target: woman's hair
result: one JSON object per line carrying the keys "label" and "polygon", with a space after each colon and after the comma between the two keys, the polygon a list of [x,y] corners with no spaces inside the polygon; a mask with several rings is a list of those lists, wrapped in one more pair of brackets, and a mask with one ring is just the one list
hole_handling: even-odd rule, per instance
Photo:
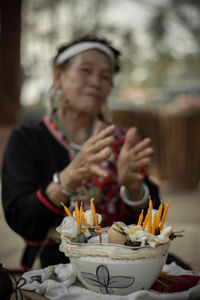
{"label": "woman's hair", "polygon": [[[77,39],[76,39],[72,42],[68,44],[62,45],[62,46],[58,48],[57,53],[53,60],[53,65],[55,66],[58,56],[60,56],[60,54],[70,47],[78,43],[83,42],[91,41],[94,42],[98,42],[105,45],[111,49],[115,58],[116,63],[115,68],[115,72],[117,72],[120,70],[118,58],[119,58],[120,52],[111,45],[111,42],[104,38],[99,38],[95,36],[87,35]],[[68,62],[69,61],[65,61],[60,67],[65,67]]]}

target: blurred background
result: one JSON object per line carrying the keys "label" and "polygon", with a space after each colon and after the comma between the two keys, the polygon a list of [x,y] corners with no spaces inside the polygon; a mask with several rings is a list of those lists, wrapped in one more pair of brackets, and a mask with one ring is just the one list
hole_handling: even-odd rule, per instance
{"label": "blurred background", "polygon": [[[184,237],[172,242],[171,251],[183,259],[194,269],[200,270],[200,184],[200,26],[200,2],[196,0],[139,0],[6,0],[2,0],[0,4],[1,11],[0,18],[0,129],[0,167],[2,162],[2,155],[10,132],[17,124],[38,122],[45,113],[47,108],[47,94],[51,86],[52,60],[58,47],[76,37],[86,34],[95,34],[106,38],[112,42],[113,46],[121,50],[121,72],[115,79],[113,91],[108,100],[107,107],[107,116],[111,121],[124,127],[137,126],[141,135],[151,137],[153,146],[156,152],[149,173],[153,180],[159,185],[161,197],[165,203],[171,199],[171,206],[168,213],[167,222],[177,229],[185,229]],[[18,269],[21,252],[24,244],[23,240],[8,227],[4,218],[2,207],[0,207],[0,260],[6,268]]]}

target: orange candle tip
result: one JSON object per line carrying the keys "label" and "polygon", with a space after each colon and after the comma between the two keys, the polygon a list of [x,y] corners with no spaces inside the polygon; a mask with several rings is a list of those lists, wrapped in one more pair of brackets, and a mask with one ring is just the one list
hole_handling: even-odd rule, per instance
{"label": "orange candle tip", "polygon": [[72,216],[72,214],[66,205],[62,202],[61,201],[61,205],[65,208],[64,209],[68,216]]}
{"label": "orange candle tip", "polygon": [[80,214],[80,218],[82,222],[82,225],[85,226],[85,222],[83,208],[83,204],[81,201]]}
{"label": "orange candle tip", "polygon": [[156,228],[160,227],[159,226],[160,221],[162,213],[163,207],[162,201],[161,199],[161,203],[159,207],[158,212],[156,224]]}
{"label": "orange candle tip", "polygon": [[142,211],[139,216],[137,225],[140,226],[142,224],[143,218],[143,208]]}
{"label": "orange candle tip", "polygon": [[153,208],[153,203],[149,194],[149,210],[152,210]]}
{"label": "orange candle tip", "polygon": [[91,201],[91,210],[94,224],[97,225],[97,221],[96,212],[95,206],[93,202],[94,198],[91,198],[90,203]]}
{"label": "orange candle tip", "polygon": [[162,230],[163,229],[166,218],[167,213],[170,203],[170,201],[168,201],[165,207],[162,217],[160,226],[160,230]]}

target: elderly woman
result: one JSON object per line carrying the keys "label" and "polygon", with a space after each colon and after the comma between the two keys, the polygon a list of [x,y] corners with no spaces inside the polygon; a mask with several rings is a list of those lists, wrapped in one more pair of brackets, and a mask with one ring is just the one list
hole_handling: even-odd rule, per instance
{"label": "elderly woman", "polygon": [[112,88],[113,76],[119,70],[118,61],[119,52],[115,49],[105,40],[94,38],[83,38],[59,49],[54,61],[54,74],[53,87],[51,93],[54,103],[54,108],[51,114],[47,116],[39,123],[33,126],[20,126],[14,129],[8,141],[4,156],[2,172],[2,198],[6,219],[11,228],[24,238],[27,245],[21,263],[28,268],[31,268],[36,256],[40,256],[42,267],[68,261],[59,250],[59,242],[55,233],[55,228],[61,223],[64,213],[61,201],[72,210],[75,200],[83,201],[84,209],[88,209],[90,197],[94,197],[97,212],[103,215],[103,225],[109,226],[114,221],[120,220],[128,224],[136,222],[141,208],[147,208],[150,194],[155,208],[159,206],[158,188],[147,178],[146,171],[153,153],[149,137],[139,141],[136,128],[131,128],[126,132],[120,128],[102,120],[102,109]]}

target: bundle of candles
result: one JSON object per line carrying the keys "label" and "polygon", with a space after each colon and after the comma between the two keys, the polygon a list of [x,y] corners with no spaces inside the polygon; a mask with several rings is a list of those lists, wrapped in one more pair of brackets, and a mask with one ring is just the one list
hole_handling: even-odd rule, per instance
{"label": "bundle of candles", "polygon": [[[149,196],[149,206],[148,211],[145,217],[144,222],[143,219],[143,209],[138,219],[137,225],[140,226],[142,226],[142,230],[146,230],[147,228],[147,232],[151,233],[154,235],[156,235],[160,233],[163,229],[167,214],[170,203],[171,202],[167,202],[163,212],[163,207],[162,200],[158,210],[158,211],[153,209],[153,204],[151,199]],[[152,221],[153,218],[153,223]],[[162,215],[162,219],[161,217]]]}
{"label": "bundle of candles", "polygon": [[[75,218],[77,223],[77,227],[79,228],[83,226],[86,226],[84,214],[83,209],[83,204],[81,201],[81,205],[79,209],[78,203],[76,200],[75,207]],[[99,227],[98,224],[98,216],[96,212],[95,206],[93,200],[94,200],[93,197],[90,201],[91,208],[91,212],[93,220],[93,224],[94,226],[92,227]],[[72,217],[72,213],[70,211],[67,206],[66,206],[62,203],[60,204],[62,204],[67,215]],[[92,226],[91,224],[89,225],[87,223],[87,226]]]}
{"label": "bundle of candles", "polygon": [[[99,236],[99,242],[102,243],[102,233],[106,231],[106,229],[102,229],[100,225],[101,221],[101,217],[100,215],[96,213],[96,209],[94,203],[94,198],[91,198],[90,203],[90,207],[91,207],[90,211],[86,211],[84,214],[83,208],[83,204],[81,201],[81,205],[79,208],[78,203],[76,200],[75,206],[74,215],[71,213],[67,206],[66,206],[62,203],[61,203],[63,206],[66,213],[68,217],[74,218],[76,222],[76,226],[75,233],[73,237],[84,234],[88,237],[91,236],[91,231],[96,232]],[[90,231],[86,230],[89,229]]]}
{"label": "bundle of candles", "polygon": [[95,235],[99,235],[99,243],[102,243],[102,234],[106,232],[108,233],[108,243],[119,244],[130,246],[143,246],[147,244],[153,247],[157,244],[166,242],[180,235],[181,231],[172,232],[172,227],[164,225],[170,203],[169,201],[163,209],[162,200],[158,210],[154,209],[151,198],[149,196],[149,206],[145,218],[143,209],[139,216],[137,224],[127,225],[121,222],[114,222],[110,228],[101,228],[100,224],[101,222],[101,216],[97,212],[92,198],[90,201],[90,209],[85,212],[83,210],[83,202],[79,208],[77,200],[75,205],[75,209],[73,213],[62,203],[63,206],[67,215],[63,220],[62,224],[56,229],[61,234],[61,238],[66,235],[72,241],[84,243],[87,243],[90,238]]}

